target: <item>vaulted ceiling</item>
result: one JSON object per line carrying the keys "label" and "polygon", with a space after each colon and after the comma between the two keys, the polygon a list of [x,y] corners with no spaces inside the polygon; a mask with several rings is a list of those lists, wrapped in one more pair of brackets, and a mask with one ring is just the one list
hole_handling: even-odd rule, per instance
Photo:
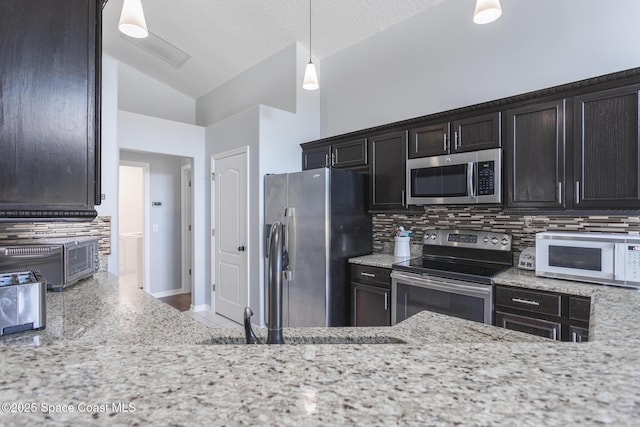
{"label": "vaulted ceiling", "polygon": [[[123,0],[109,0],[103,11],[103,50],[116,59],[194,98],[200,97],[229,79],[295,42],[309,47],[309,0],[142,0],[148,30],[191,56],[178,67],[169,64],[134,44],[118,31],[117,27]],[[446,0],[312,0],[312,51],[314,59],[322,59]],[[474,1],[468,0],[469,14],[473,13]]]}

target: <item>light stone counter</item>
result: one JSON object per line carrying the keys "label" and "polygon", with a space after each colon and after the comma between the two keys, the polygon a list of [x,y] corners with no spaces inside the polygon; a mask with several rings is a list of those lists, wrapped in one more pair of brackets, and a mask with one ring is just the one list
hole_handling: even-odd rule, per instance
{"label": "light stone counter", "polygon": [[[391,344],[316,344],[276,346],[246,345],[203,345],[199,342],[241,342],[242,328],[211,330],[136,289],[122,290],[114,278],[105,274],[56,294],[48,293],[48,329],[1,338],[0,401],[16,403],[11,409],[21,409],[22,413],[0,412],[0,425],[360,425],[523,425],[635,425],[640,414],[640,341],[637,332],[640,298],[638,292],[607,288],[595,290],[592,314],[600,325],[593,342],[583,344],[559,343],[511,331],[431,313],[423,312],[392,328],[313,328],[284,330],[287,342],[319,341],[324,342],[408,342]],[[618,309],[620,316],[610,316],[602,310]],[[617,321],[618,336],[608,335]]]}

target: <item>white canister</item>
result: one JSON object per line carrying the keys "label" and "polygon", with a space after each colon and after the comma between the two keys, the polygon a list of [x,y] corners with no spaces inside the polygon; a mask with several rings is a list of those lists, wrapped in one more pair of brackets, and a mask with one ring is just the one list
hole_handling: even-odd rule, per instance
{"label": "white canister", "polygon": [[400,237],[402,236],[394,236],[395,243],[394,250],[394,257],[410,257],[410,237],[408,236]]}

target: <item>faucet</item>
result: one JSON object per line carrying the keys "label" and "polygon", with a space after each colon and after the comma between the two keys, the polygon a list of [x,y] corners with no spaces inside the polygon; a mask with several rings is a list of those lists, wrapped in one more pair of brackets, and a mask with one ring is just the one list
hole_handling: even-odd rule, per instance
{"label": "faucet", "polygon": [[[267,315],[267,321],[268,331],[266,344],[284,344],[282,332],[282,286],[283,270],[287,269],[288,265],[288,256],[283,243],[284,226],[279,222],[275,222],[271,227],[269,246],[268,263],[268,273],[267,284],[269,300]],[[250,307],[246,307],[244,313],[244,327],[247,344],[260,344],[260,341],[255,334],[251,326],[250,317],[254,314]]]}

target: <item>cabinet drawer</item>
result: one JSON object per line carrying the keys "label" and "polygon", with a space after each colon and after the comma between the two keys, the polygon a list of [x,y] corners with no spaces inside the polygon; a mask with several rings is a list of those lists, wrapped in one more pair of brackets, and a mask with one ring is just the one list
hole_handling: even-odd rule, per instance
{"label": "cabinet drawer", "polygon": [[513,288],[496,286],[496,306],[509,307],[530,312],[547,314],[554,316],[561,316],[561,296],[556,294]]}
{"label": "cabinet drawer", "polygon": [[367,266],[355,264],[351,264],[351,280],[355,282],[370,284],[383,287],[390,289],[391,285],[391,277],[390,279],[391,269],[386,268]]}
{"label": "cabinet drawer", "polygon": [[571,296],[569,299],[569,318],[575,320],[579,320],[583,321],[588,322],[590,317],[590,299]]}

